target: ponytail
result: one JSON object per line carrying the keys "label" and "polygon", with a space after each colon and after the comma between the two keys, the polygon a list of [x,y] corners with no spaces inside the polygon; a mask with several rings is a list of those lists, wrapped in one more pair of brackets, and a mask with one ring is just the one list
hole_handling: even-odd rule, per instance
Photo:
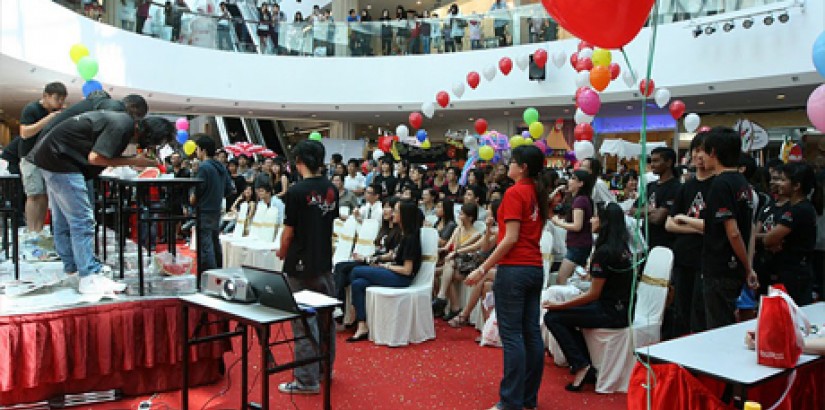
{"label": "ponytail", "polygon": [[[550,193],[547,186],[545,178],[541,175],[537,175],[539,176],[534,177],[534,182],[535,192],[538,204],[539,210],[539,216],[541,221],[545,221],[549,218],[550,214],[549,206],[549,202],[548,198]],[[556,172],[551,170],[548,172]]]}
{"label": "ponytail", "polygon": [[544,169],[544,155],[538,148],[532,145],[522,145],[512,151],[512,157],[515,162],[520,165],[527,165],[528,177],[532,179],[534,184],[536,199],[539,210],[539,215],[542,221],[546,220],[549,216],[548,188],[544,180],[542,173]]}

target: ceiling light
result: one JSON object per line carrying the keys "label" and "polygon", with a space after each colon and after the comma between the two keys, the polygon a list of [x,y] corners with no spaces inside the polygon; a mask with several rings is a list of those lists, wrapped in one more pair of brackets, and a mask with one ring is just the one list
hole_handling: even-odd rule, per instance
{"label": "ceiling light", "polygon": [[763,22],[763,23],[768,26],[772,25],[774,21],[774,17],[770,14],[764,17]]}
{"label": "ceiling light", "polygon": [[735,26],[732,21],[728,21],[730,22],[726,22],[723,26],[723,31],[725,32],[729,32],[735,28]]}
{"label": "ceiling light", "polygon": [[786,97],[786,95],[784,94],[778,94],[776,97],[776,99],[780,100],[784,100]]}
{"label": "ceiling light", "polygon": [[504,110],[503,115],[507,116],[509,115],[509,111],[505,111]]}
{"label": "ceiling light", "polygon": [[747,19],[743,20],[742,24],[743,28],[748,29],[749,29],[753,26],[754,22],[753,18],[749,17]]}
{"label": "ceiling light", "polygon": [[474,121],[474,118],[473,117],[469,117],[468,120],[469,121]]}
{"label": "ceiling light", "polygon": [[778,16],[778,19],[780,23],[786,23],[789,21],[790,17],[786,9],[783,13]]}
{"label": "ceiling light", "polygon": [[315,114],[311,114],[312,119],[313,118],[316,118],[318,116]]}
{"label": "ceiling light", "polygon": [[698,38],[702,33],[702,28],[699,26],[698,26],[693,30],[693,34],[694,38]]}
{"label": "ceiling light", "polygon": [[699,101],[698,100],[697,105],[705,105],[705,102],[703,101]]}
{"label": "ceiling light", "polygon": [[565,113],[570,113],[570,109],[566,108],[562,111]]}
{"label": "ceiling light", "polygon": [[632,110],[633,108],[633,106],[631,105],[627,105],[626,108],[628,110]]}
{"label": "ceiling light", "polygon": [[714,26],[710,25],[705,27],[704,31],[706,35],[710,35],[714,33],[715,33],[716,29]]}
{"label": "ceiling light", "polygon": [[374,116],[375,118],[379,118],[380,116],[380,114],[375,114]]}

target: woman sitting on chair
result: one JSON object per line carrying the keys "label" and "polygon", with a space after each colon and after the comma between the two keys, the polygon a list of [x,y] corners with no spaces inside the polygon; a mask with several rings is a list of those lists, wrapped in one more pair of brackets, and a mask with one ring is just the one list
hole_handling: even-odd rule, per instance
{"label": "woman sitting on chair", "polygon": [[351,291],[353,303],[356,311],[357,329],[353,336],[347,339],[347,342],[363,341],[369,339],[369,331],[366,320],[366,291],[369,286],[397,287],[407,287],[411,284],[422,263],[422,250],[420,240],[420,230],[423,218],[420,211],[415,203],[410,201],[402,201],[396,205],[393,215],[395,222],[401,226],[402,234],[401,240],[393,256],[389,255],[366,259],[370,266],[357,266],[352,271]]}
{"label": "woman sitting on chair", "polygon": [[242,216],[248,221],[250,222],[255,213],[255,206],[257,202],[253,188],[251,185],[247,185],[242,192],[231,206],[228,213],[236,215],[235,219],[228,221],[223,221],[222,232],[227,234],[233,231],[238,217],[237,213],[240,208],[241,203],[248,203],[248,210],[247,215]]}
{"label": "woman sitting on chair", "polygon": [[566,390],[573,392],[580,391],[584,383],[595,383],[596,377],[582,333],[579,328],[623,328],[628,326],[628,312],[631,288],[633,279],[631,253],[628,246],[629,240],[623,212],[617,203],[610,203],[597,215],[600,227],[595,251],[591,261],[590,272],[592,283],[588,291],[566,302],[545,301],[542,306],[549,310],[544,318],[545,324],[556,340],[575,374],[574,382],[567,385]]}
{"label": "woman sitting on chair", "polygon": [[[478,231],[474,226],[478,213],[478,205],[467,203],[462,206],[459,215],[460,225],[454,232],[450,240],[438,251],[445,254],[438,296],[433,302],[433,309],[436,317],[443,317],[448,322],[460,313],[460,303],[458,299],[457,285],[462,280],[483,261],[478,254],[478,247],[473,246],[481,239],[483,232]],[[444,309],[449,301],[452,311],[445,316]]]}

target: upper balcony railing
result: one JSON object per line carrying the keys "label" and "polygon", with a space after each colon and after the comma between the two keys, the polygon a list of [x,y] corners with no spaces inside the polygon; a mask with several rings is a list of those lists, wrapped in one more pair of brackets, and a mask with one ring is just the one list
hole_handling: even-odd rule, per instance
{"label": "upper balcony railing", "polygon": [[[461,14],[444,17],[382,20],[376,17],[349,22],[338,22],[322,15],[313,15],[303,19],[299,16],[261,17],[260,10],[242,2],[231,4],[225,14],[220,10],[190,10],[185,7],[152,2],[147,16],[138,16],[140,10],[133,5],[142,0],[55,0],[59,3],[92,19],[162,40],[200,47],[249,53],[322,57],[333,56],[378,56],[456,52],[521,45],[573,38],[551,18],[539,3],[510,9],[489,11],[484,14]],[[788,2],[782,0],[671,0],[662,3],[658,20],[664,24],[712,16],[745,11],[750,8]]]}

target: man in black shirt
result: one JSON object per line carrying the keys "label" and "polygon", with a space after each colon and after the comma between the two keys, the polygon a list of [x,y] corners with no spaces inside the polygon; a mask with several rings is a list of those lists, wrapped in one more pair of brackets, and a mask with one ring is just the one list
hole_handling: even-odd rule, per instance
{"label": "man in black shirt", "polygon": [[136,121],[127,113],[96,111],[84,113],[62,122],[41,138],[25,159],[41,169],[51,204],[55,248],[62,261],[65,273],[79,273],[79,293],[100,296],[123,290],[125,286],[101,275],[105,268],[93,255],[94,217],[85,181],[98,175],[107,166],[130,166],[145,167],[158,165],[155,160],[142,157],[121,158],[131,139],[137,138],[139,147],[154,145],[173,139],[175,133],[174,126],[167,120],[160,118],[148,118]]}
{"label": "man in black shirt", "polygon": [[20,159],[21,176],[25,192],[27,196],[25,209],[27,230],[34,234],[40,234],[44,226],[48,202],[46,190],[40,170],[25,158],[33,148],[41,134],[42,129],[58,115],[63,107],[67,94],[66,86],[58,81],[46,85],[41,99],[27,104],[22,111],[20,119],[20,137],[24,140],[20,143],[18,155]]}
{"label": "man in black shirt", "polygon": [[758,289],[758,281],[756,273],[752,268],[747,246],[750,242],[753,222],[753,195],[751,186],[738,170],[739,155],[741,147],[740,135],[734,130],[726,127],[716,127],[708,132],[704,146],[707,166],[717,170],[707,196],[704,223],[705,240],[703,244],[701,256],[702,262],[703,288],[707,330],[735,323],[736,302],[744,283],[753,289]]}
{"label": "man in black shirt", "polygon": [[[10,174],[17,175],[21,175],[20,165],[19,148],[22,138],[18,136],[12,138],[11,142],[2,151],[0,158],[7,161],[8,165],[8,170]],[[16,195],[18,201],[13,204],[18,214],[18,222],[20,226],[25,226],[25,216],[24,211],[26,199],[25,192],[21,184],[19,186]]]}
{"label": "man in black shirt", "polygon": [[214,158],[217,149],[216,144],[210,136],[203,134],[194,135],[194,140],[197,144],[196,155],[201,162],[195,177],[206,181],[196,187],[194,195],[190,199],[190,203],[199,205],[201,225],[198,240],[198,257],[203,258],[201,266],[204,270],[219,268],[222,262],[222,253],[219,238],[220,231],[219,227],[221,219],[221,206],[223,198],[234,189],[232,182],[226,167]]}
{"label": "man in black shirt", "polygon": [[[286,214],[280,247],[277,252],[277,256],[284,260],[284,270],[287,274],[293,291],[299,291],[305,289],[335,297],[335,288],[332,272],[332,244],[331,240],[333,221],[339,216],[338,191],[320,171],[325,154],[323,145],[316,141],[305,140],[297,144],[293,151],[297,170],[303,179],[289,188],[286,195]],[[284,393],[317,394],[320,390],[320,371],[318,363],[295,368],[293,381],[280,384],[278,390]],[[318,335],[321,328],[321,343],[328,343],[334,358],[334,323],[324,315],[309,319],[312,333]],[[300,360],[317,354],[312,344],[305,339],[295,341],[295,359]],[[299,339],[305,335],[305,330],[300,321],[294,321],[292,325],[294,336]]]}
{"label": "man in black shirt", "polygon": [[651,171],[660,177],[657,181],[650,182],[647,186],[647,210],[642,215],[648,218],[648,238],[646,238],[650,248],[660,246],[671,248],[674,236],[665,230],[665,224],[677,193],[681,185],[676,174],[676,155],[674,149],[663,147],[658,147],[651,152]]}

